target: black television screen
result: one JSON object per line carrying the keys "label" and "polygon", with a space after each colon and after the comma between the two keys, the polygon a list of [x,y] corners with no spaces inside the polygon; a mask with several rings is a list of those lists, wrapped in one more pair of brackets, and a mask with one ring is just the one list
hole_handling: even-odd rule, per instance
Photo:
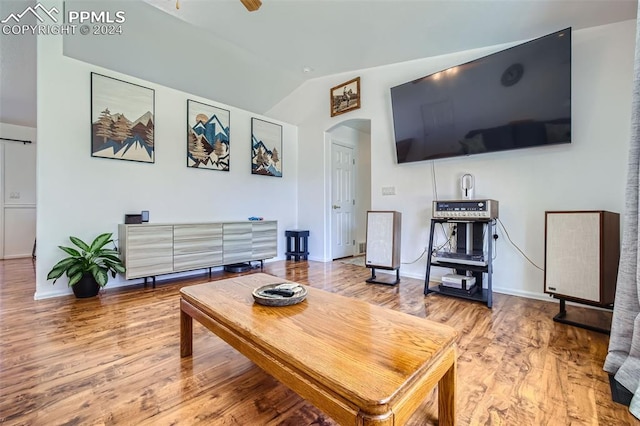
{"label": "black television screen", "polygon": [[397,161],[402,163],[571,142],[571,27],[498,52],[391,88],[391,94]]}

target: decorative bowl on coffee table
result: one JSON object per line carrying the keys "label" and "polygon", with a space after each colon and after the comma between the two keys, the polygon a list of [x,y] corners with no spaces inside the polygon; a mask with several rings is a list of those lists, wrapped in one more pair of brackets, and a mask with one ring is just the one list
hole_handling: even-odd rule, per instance
{"label": "decorative bowl on coffee table", "polygon": [[296,283],[286,282],[288,283],[279,283],[266,285],[253,290],[252,295],[256,303],[267,306],[287,306],[296,304],[301,302],[307,297],[307,291],[305,287]]}

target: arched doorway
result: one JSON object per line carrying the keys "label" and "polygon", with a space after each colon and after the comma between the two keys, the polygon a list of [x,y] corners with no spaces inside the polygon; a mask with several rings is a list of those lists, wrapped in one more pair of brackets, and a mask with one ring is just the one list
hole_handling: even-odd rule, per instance
{"label": "arched doorway", "polygon": [[330,259],[334,259],[362,254],[366,237],[366,212],[371,206],[371,121],[367,119],[350,119],[342,122],[326,131],[327,148],[330,153],[330,172],[329,193],[327,209],[329,228],[329,238],[327,242],[329,247]]}

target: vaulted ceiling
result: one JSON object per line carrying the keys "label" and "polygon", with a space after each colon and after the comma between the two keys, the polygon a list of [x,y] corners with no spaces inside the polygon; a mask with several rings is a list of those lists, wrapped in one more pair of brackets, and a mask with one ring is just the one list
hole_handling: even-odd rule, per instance
{"label": "vaulted ceiling", "polygon": [[143,0],[186,23],[203,29],[216,38],[221,39],[289,73],[300,74],[306,66],[314,70],[303,78],[309,78],[382,65],[533,38],[571,26],[576,29],[636,18],[637,1],[633,0],[370,0],[313,1],[309,0],[264,0],[263,5],[257,12],[249,13],[238,0],[216,1],[190,0]]}
{"label": "vaulted ceiling", "polygon": [[[66,8],[87,8],[125,11],[124,35],[117,37],[64,37],[64,54],[100,66],[257,113],[264,113],[293,91],[307,79],[359,70],[372,67],[487,46],[526,40],[568,27],[579,29],[637,18],[637,0],[279,0],[263,0],[260,10],[248,12],[239,0],[179,0],[179,10],[175,0],[89,1],[67,0]],[[0,105],[5,107],[8,97],[17,106],[21,92],[30,93],[25,87],[35,85],[35,81],[21,81],[20,70],[7,71],[16,65],[25,70],[25,59],[36,53],[25,52],[25,43],[8,42],[3,34],[0,62]],[[6,107],[0,110],[0,121],[6,121]],[[336,76],[337,85],[346,76]],[[7,5],[0,10],[4,14]]]}

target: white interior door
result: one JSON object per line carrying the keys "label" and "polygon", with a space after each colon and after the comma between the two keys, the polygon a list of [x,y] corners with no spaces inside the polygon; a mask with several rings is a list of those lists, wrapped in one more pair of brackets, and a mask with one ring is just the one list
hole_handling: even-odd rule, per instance
{"label": "white interior door", "polygon": [[355,165],[354,152],[353,148],[334,143],[332,145],[332,197],[331,201],[332,221],[332,259],[350,256],[354,255],[355,235],[355,223],[354,219],[355,201],[354,186],[355,188],[354,175]]}
{"label": "white interior door", "polygon": [[2,248],[1,255],[3,259],[21,258],[30,257],[33,251],[36,235],[36,148],[34,143],[27,144],[12,142],[3,142],[0,154],[0,193],[1,205],[0,225],[2,229],[0,236]]}
{"label": "white interior door", "polygon": [[24,258],[31,257],[35,247],[36,229],[36,148],[37,133],[35,128],[0,123],[0,259]]}

